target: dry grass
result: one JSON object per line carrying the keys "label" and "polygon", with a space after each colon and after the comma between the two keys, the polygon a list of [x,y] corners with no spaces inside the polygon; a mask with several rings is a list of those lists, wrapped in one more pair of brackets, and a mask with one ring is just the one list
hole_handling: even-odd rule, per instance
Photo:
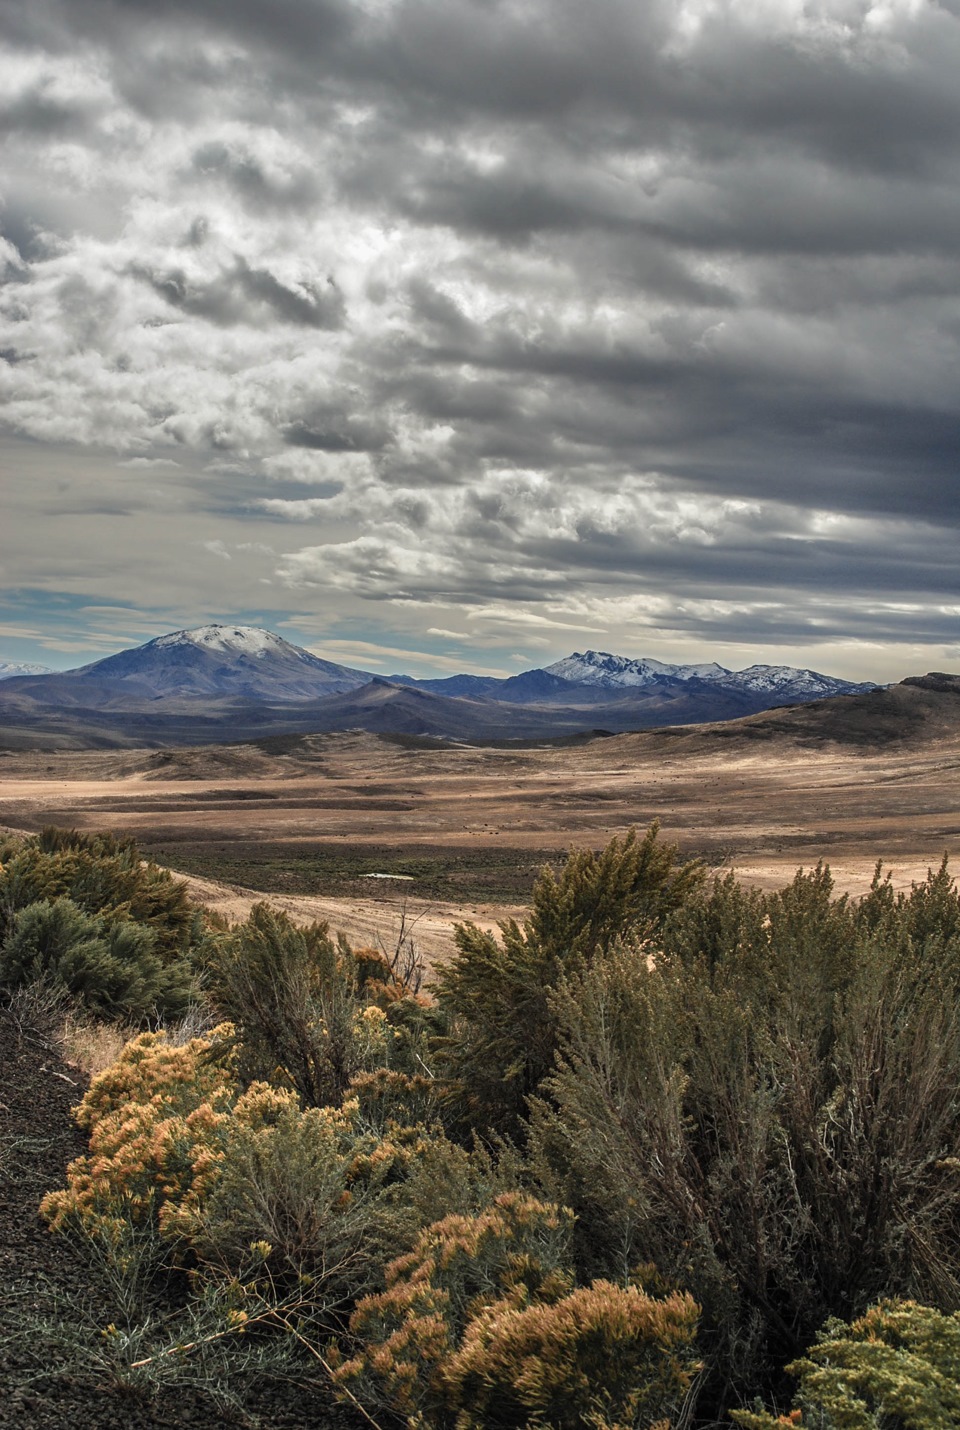
{"label": "dry grass", "polygon": [[116,1062],[126,1043],[136,1035],[136,1030],[124,1024],[96,1021],[81,1011],[71,1010],[64,1019],[60,1035],[65,1061],[77,1069],[88,1079],[92,1079]]}
{"label": "dry grass", "polygon": [[[143,1030],[120,1022],[108,1022],[96,1020],[80,1008],[70,1008],[63,1017],[59,1031],[59,1037],[65,1060],[90,1080],[117,1061],[126,1043]],[[180,1046],[209,1031],[215,1020],[207,1008],[201,1005],[193,1008],[181,1020],[162,1026],[169,1042],[172,1046]]]}
{"label": "dry grass", "polygon": [[[860,895],[869,887],[877,857],[893,868],[896,886],[907,887],[947,852],[960,855],[960,697],[942,696],[950,711],[931,711],[912,734],[883,742],[827,738],[817,725],[834,702],[719,725],[621,735],[576,747],[494,748],[402,743],[354,732],[294,741],[283,751],[242,746],[161,752],[28,752],[6,756],[0,774],[0,824],[37,830],[48,824],[134,835],[161,861],[198,876],[193,894],[231,919],[243,918],[260,889],[295,917],[325,919],[357,943],[374,943],[404,903],[418,923],[417,940],[434,961],[449,954],[455,921],[494,925],[524,901],[538,863],[569,847],[603,848],[613,836],[660,819],[665,837],[717,868],[768,888],[787,884],[797,869],[827,859],[841,888]],[[416,875],[401,886],[360,876],[376,871]]]}

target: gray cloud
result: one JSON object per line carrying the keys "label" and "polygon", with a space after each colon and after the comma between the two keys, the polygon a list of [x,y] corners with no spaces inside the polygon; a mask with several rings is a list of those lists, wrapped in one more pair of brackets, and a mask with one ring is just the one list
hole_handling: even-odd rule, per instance
{"label": "gray cloud", "polygon": [[[560,641],[581,619],[633,650],[666,631],[683,643],[832,644],[843,639],[947,648],[955,637],[960,256],[960,24],[956,6],[924,0],[689,0],[688,4],[519,0],[178,0],[159,7],[141,0],[0,0],[0,129],[8,178],[0,214],[0,389],[7,432],[83,472],[70,486],[69,506],[90,544],[74,580],[111,605],[116,523],[137,524],[161,497],[172,571],[186,548],[205,552],[193,585],[197,620],[217,603],[238,613],[254,580],[265,617],[325,610],[346,640],[393,622],[404,641],[470,626],[480,644],[508,637],[497,611],[539,617]],[[96,450],[129,462],[120,491],[80,458]],[[160,561],[142,601],[164,607]],[[13,559],[2,579],[38,582]],[[26,492],[22,519],[29,525],[42,503]],[[172,452],[184,471],[154,465]]]}
{"label": "gray cloud", "polygon": [[336,330],[344,323],[344,301],[332,278],[328,278],[325,290],[315,283],[305,283],[300,291],[287,287],[266,269],[250,267],[243,258],[237,258],[229,269],[208,280],[195,282],[181,268],[157,272],[141,272],[134,267],[135,276],[142,277],[167,303],[185,313],[224,326],[246,322],[260,327],[265,318],[307,327]]}

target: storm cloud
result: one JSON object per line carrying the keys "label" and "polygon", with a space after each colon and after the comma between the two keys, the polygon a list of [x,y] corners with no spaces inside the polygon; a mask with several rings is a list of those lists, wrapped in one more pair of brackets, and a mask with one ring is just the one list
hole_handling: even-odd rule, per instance
{"label": "storm cloud", "polygon": [[534,663],[567,653],[574,630],[607,649],[672,658],[787,658],[852,675],[891,678],[960,658],[957,469],[960,421],[960,7],[951,0],[656,0],[650,4],[561,0],[54,0],[0,3],[0,139],[4,154],[0,242],[0,388],[6,492],[18,535],[1,560],[0,654],[49,660],[88,641],[91,652],[209,617],[252,618],[331,651],[422,650],[425,666]]}

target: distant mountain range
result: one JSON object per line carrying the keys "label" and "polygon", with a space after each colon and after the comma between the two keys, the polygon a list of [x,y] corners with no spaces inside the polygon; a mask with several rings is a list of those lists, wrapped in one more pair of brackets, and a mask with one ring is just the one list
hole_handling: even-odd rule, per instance
{"label": "distant mountain range", "polygon": [[0,661],[0,681],[26,675],[38,675],[52,673],[49,667],[37,664],[25,663],[11,663]]}
{"label": "distant mountain range", "polygon": [[715,663],[681,665],[592,651],[578,652],[547,667],[500,679],[466,674],[422,681],[403,675],[384,677],[324,660],[260,628],[213,624],[170,634],[73,670],[53,674],[0,666],[0,746],[93,746],[219,742],[280,734],[357,729],[466,739],[551,738],[596,729],[612,732],[731,719],[783,705],[872,691],[875,685],[846,681],[789,666],[756,665],[735,673]]}
{"label": "distant mountain range", "polygon": [[687,665],[663,663],[649,658],[637,660],[592,650],[575,653],[549,666],[503,679],[465,675],[420,681],[401,675],[388,677],[392,681],[450,696],[482,696],[519,703],[567,703],[574,691],[577,705],[588,699],[603,705],[650,688],[666,690],[680,684],[692,692],[706,686],[717,692],[759,700],[757,710],[779,703],[806,701],[841,694],[857,693],[876,688],[875,684],[850,682],[789,666],[754,665],[736,673],[716,663]]}

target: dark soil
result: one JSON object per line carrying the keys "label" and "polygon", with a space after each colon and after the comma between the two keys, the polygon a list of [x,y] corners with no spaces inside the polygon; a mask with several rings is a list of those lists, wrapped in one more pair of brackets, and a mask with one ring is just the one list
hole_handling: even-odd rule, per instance
{"label": "dark soil", "polygon": [[0,1426],[17,1426],[19,1430],[174,1430],[231,1425],[259,1426],[263,1430],[304,1430],[304,1426],[345,1430],[359,1423],[331,1404],[328,1390],[315,1384],[267,1383],[244,1397],[244,1411],[225,1411],[203,1392],[179,1384],[154,1401],[118,1385],[93,1361],[100,1331],[117,1318],[106,1288],[98,1285],[96,1275],[63,1238],[50,1234],[37,1212],[43,1193],[64,1185],[67,1163],[86,1149],[69,1113],[84,1091],[80,1075],[63,1062],[51,1032],[40,1020],[0,1010],[0,1066],[3,1070],[0,1092]]}

